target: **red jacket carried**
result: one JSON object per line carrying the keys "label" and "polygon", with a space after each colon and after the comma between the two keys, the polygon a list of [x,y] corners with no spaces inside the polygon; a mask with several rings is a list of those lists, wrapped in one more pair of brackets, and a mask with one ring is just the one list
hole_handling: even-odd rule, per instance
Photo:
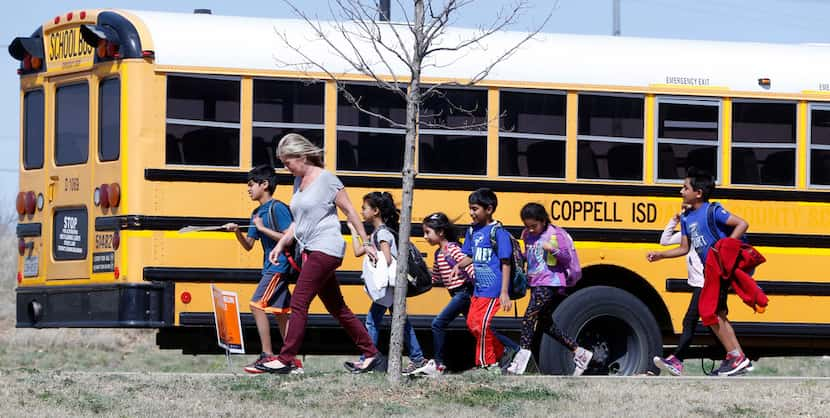
{"label": "red jacket carried", "polygon": [[743,302],[761,314],[768,304],[768,299],[749,273],[757,266],[766,261],[764,257],[750,245],[734,238],[723,238],[716,242],[707,254],[704,270],[704,285],[700,296],[698,309],[704,326],[710,326],[717,323],[717,317],[718,301],[722,286],[727,286],[731,285]]}

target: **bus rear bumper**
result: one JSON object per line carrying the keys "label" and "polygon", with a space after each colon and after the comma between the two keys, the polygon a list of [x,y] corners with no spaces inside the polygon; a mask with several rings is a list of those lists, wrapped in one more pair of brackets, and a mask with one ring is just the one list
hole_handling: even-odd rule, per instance
{"label": "bus rear bumper", "polygon": [[71,286],[50,286],[24,287],[16,289],[16,328],[57,328],[61,327],[96,328],[159,328],[173,325],[173,314],[174,294],[172,284],[146,283],[119,283],[115,284],[98,284]]}

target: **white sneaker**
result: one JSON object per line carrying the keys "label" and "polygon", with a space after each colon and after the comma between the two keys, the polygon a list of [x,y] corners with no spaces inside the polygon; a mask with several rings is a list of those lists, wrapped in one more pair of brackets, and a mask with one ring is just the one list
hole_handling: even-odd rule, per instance
{"label": "white sneaker", "polygon": [[422,366],[416,369],[409,374],[412,375],[422,375],[426,376],[435,377],[443,374],[443,366],[438,366],[434,359],[430,359]]}
{"label": "white sneaker", "polygon": [[507,369],[508,374],[520,375],[524,374],[529,361],[532,355],[532,351],[525,349],[520,349],[518,353],[514,357],[511,363]]}
{"label": "white sneaker", "polygon": [[578,376],[582,375],[587,368],[593,356],[592,352],[581,347],[578,347],[574,353],[574,359],[575,367],[574,371],[573,376]]}

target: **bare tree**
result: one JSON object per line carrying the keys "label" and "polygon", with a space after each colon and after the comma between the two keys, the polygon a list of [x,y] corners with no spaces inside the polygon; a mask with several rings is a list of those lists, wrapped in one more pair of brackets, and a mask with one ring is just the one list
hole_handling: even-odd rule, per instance
{"label": "bare tree", "polygon": [[[292,57],[275,57],[281,65],[303,68],[309,72],[321,72],[336,82],[344,97],[360,111],[405,131],[399,249],[410,239],[414,180],[415,176],[414,160],[419,124],[421,128],[468,129],[476,126],[451,127],[431,121],[442,115],[421,113],[421,105],[432,96],[442,96],[441,88],[456,86],[472,86],[487,78],[495,66],[504,61],[536,35],[551,17],[552,10],[532,30],[516,34],[507,44],[500,42],[493,46],[487,44],[496,34],[514,25],[528,8],[528,0],[516,0],[498,10],[491,23],[472,29],[450,29],[451,25],[464,8],[474,4],[475,0],[412,0],[411,7],[402,0],[396,0],[404,15],[399,22],[377,20],[382,12],[374,0],[330,0],[329,7],[333,20],[323,21],[302,11],[289,0],[283,0],[310,29],[314,39],[301,39],[285,30],[275,29],[277,35],[298,56]],[[406,117],[403,123],[363,106],[360,97],[353,96],[344,85],[343,77],[355,73],[369,77],[374,84],[399,96],[406,102]],[[390,381],[400,381],[403,330],[406,316],[406,301],[408,253],[401,250],[398,255],[388,373]],[[439,70],[453,66],[462,60],[477,62],[479,66],[466,77],[422,86],[421,77],[425,70],[434,69]],[[467,112],[472,111],[449,102],[452,111]],[[309,47],[321,43],[326,53],[320,55],[320,48]]]}

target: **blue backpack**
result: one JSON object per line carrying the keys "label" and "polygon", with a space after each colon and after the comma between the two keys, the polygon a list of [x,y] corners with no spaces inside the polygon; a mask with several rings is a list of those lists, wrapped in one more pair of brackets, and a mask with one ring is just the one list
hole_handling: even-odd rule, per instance
{"label": "blue backpack", "polygon": [[[510,238],[511,246],[510,281],[508,287],[508,294],[511,300],[523,298],[526,295],[528,287],[528,281],[524,265],[525,262],[520,243],[509,232],[505,230]],[[498,229],[503,229],[503,225],[497,221],[494,226],[490,229],[490,240],[492,249],[494,254],[498,254],[498,249],[496,235]],[[470,225],[468,235],[472,237],[472,227]]]}

